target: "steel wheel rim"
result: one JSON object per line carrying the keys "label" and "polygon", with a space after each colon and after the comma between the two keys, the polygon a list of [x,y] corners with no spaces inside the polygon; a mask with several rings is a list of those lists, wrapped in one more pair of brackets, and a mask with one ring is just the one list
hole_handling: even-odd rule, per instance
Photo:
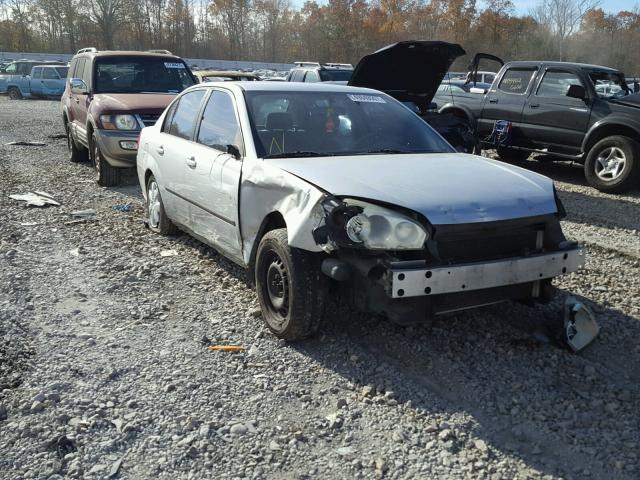
{"label": "steel wheel rim", "polygon": [[287,269],[283,261],[275,251],[269,251],[266,256],[263,263],[263,270],[264,286],[263,290],[264,296],[268,309],[272,312],[272,316],[276,321],[278,329],[282,327],[287,320],[289,312],[290,288],[289,277]]}
{"label": "steel wheel rim", "polygon": [[160,198],[159,189],[157,183],[154,181],[149,184],[148,201],[148,217],[149,225],[153,228],[158,228],[160,221]]}
{"label": "steel wheel rim", "polygon": [[615,180],[621,176],[626,166],[626,157],[623,151],[617,147],[613,146],[603,149],[597,156],[595,164],[595,174],[602,180],[607,181],[611,181]]}

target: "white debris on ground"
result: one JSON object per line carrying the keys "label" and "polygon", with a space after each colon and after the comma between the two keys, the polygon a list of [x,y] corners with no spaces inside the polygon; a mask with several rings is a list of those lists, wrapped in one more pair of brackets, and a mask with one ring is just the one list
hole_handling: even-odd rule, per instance
{"label": "white debris on ground", "polygon": [[[263,326],[254,293],[241,269],[185,235],[174,238],[157,237],[142,226],[143,202],[133,176],[130,185],[106,190],[93,184],[90,165],[68,163],[60,116],[56,101],[11,101],[0,97],[0,145],[18,137],[48,139],[45,147],[0,146],[0,351],[0,469],[2,480],[37,479],[345,478],[454,478],[636,479],[640,477],[640,257],[640,194],[604,195],[586,187],[579,167],[529,161],[524,165],[554,178],[569,215],[564,225],[569,236],[588,244],[587,268],[556,282],[564,295],[544,306],[505,304],[439,317],[432,326],[401,328],[332,302],[327,323],[319,337],[296,345],[274,339]],[[553,344],[543,328],[550,319],[562,318],[564,296],[570,293],[594,311],[601,335],[578,356]],[[54,193],[60,207],[35,209],[7,198],[9,194],[44,189]],[[96,221],[71,216],[72,212],[94,209]],[[207,346],[244,346],[245,351],[211,351]],[[129,211],[113,210],[114,205],[131,204]]]}

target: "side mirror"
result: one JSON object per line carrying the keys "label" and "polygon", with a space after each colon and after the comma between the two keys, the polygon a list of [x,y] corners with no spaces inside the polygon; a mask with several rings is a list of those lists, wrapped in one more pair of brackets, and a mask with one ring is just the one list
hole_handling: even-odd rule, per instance
{"label": "side mirror", "polygon": [[586,97],[586,91],[584,87],[581,85],[574,84],[570,85],[567,91],[566,96],[577,99],[584,100]]}
{"label": "side mirror", "polygon": [[82,95],[86,95],[88,92],[88,88],[86,84],[82,79],[76,78],[71,78],[69,82],[70,84],[71,92],[75,94]]}
{"label": "side mirror", "polygon": [[232,145],[230,144],[226,146],[226,153],[227,153],[231,155],[238,160],[241,159],[241,153],[239,149],[236,145]]}

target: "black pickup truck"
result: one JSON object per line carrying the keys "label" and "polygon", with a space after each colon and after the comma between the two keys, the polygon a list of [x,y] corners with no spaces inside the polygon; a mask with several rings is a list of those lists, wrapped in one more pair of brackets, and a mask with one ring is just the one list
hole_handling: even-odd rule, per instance
{"label": "black pickup truck", "polygon": [[[503,64],[489,90],[471,88],[469,93],[458,89],[443,89],[434,98],[440,112],[466,116],[474,125],[482,148],[496,148],[500,158],[506,161],[525,160],[532,152],[550,155],[555,159],[563,159],[584,164],[585,176],[590,185],[604,192],[619,193],[639,185],[640,173],[640,94],[632,94],[621,71],[601,66],[560,62],[528,61],[516,61]],[[480,61],[486,59],[503,63],[499,58],[478,53],[471,64],[468,78],[472,79]]]}

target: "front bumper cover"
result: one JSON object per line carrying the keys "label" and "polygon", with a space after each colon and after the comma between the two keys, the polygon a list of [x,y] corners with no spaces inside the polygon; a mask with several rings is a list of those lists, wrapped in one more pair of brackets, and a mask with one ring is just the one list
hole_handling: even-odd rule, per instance
{"label": "front bumper cover", "polygon": [[96,129],[95,132],[99,147],[102,154],[109,164],[115,167],[132,167],[136,165],[137,150],[123,149],[120,142],[137,142],[138,136],[140,132],[136,130],[130,131],[107,130],[103,129]]}
{"label": "front bumper cover", "polygon": [[389,270],[390,278],[389,295],[393,298],[401,298],[470,291],[532,282],[551,278],[579,270],[585,263],[584,248],[576,247],[570,249],[541,254],[483,262],[471,263],[432,268],[403,268],[400,261],[392,265]]}

